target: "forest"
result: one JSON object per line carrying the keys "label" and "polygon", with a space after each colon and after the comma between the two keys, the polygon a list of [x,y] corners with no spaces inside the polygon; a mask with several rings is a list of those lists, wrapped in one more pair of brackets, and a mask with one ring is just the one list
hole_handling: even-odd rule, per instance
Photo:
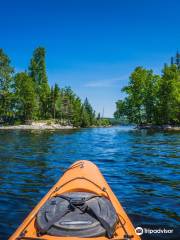
{"label": "forest", "polygon": [[0,124],[7,125],[16,125],[33,121],[53,119],[58,123],[64,125],[71,125],[75,127],[84,127],[108,125],[109,121],[107,119],[101,118],[100,114],[96,114],[87,98],[82,102],[80,98],[76,95],[70,87],[60,88],[57,83],[53,86],[50,86],[48,82],[45,57],[46,53],[44,47],[37,47],[34,51],[27,70],[23,72],[15,73],[14,69],[11,65],[10,59],[5,53],[3,49],[0,49]]}
{"label": "forest", "polygon": [[125,94],[125,98],[117,101],[116,104],[116,111],[114,114],[115,118],[130,123],[134,123],[138,125],[148,124],[155,125],[163,125],[167,124],[174,125],[180,125],[180,55],[177,51],[176,57],[171,59],[171,64],[164,64],[161,75],[156,74],[151,70],[146,69],[140,66],[135,68],[135,69],[130,76],[128,85],[124,87],[121,91]]}

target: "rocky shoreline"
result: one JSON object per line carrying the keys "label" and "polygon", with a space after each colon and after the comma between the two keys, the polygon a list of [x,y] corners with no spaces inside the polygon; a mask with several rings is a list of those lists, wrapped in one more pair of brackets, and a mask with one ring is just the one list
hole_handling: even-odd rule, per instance
{"label": "rocky shoreline", "polygon": [[180,126],[166,125],[152,125],[148,124],[150,125],[146,124],[148,125],[140,125],[136,126],[136,129],[143,130],[143,129],[152,130],[168,131],[180,131]]}
{"label": "rocky shoreline", "polygon": [[[58,123],[47,121],[42,121],[38,122],[38,121],[36,122],[32,122],[28,124],[14,125],[0,126],[0,130],[59,130],[72,129],[76,129],[79,127],[75,127],[71,125],[62,125]],[[90,128],[97,128],[111,127],[111,125],[109,125],[105,126],[105,125],[98,126],[92,125],[94,126],[90,126]]]}
{"label": "rocky shoreline", "polygon": [[70,125],[64,126],[60,124],[53,123],[49,124],[47,122],[43,122],[37,123],[35,122],[31,124],[18,125],[2,126],[0,126],[0,130],[19,130],[17,129],[22,130],[55,130],[62,129],[60,130],[69,129],[74,129],[76,128]]}
{"label": "rocky shoreline", "polygon": [[[76,129],[78,128],[71,125],[62,125],[57,123],[39,122],[34,122],[30,124],[12,125],[4,126],[0,126],[0,130],[59,130],[72,129]],[[144,124],[135,126],[135,129],[140,130],[146,130],[163,131],[180,131],[180,126],[164,125],[147,125]],[[112,125],[107,125],[109,126],[92,126],[89,128],[97,128],[112,127]]]}

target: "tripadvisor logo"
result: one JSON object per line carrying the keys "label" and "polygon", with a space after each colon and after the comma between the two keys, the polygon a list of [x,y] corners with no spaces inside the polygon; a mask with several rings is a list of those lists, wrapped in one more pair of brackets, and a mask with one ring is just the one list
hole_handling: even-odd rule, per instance
{"label": "tripadvisor logo", "polygon": [[142,227],[138,227],[135,229],[135,233],[138,235],[142,235],[143,233],[143,228]]}
{"label": "tripadvisor logo", "polygon": [[135,233],[138,235],[147,234],[172,234],[174,231],[174,229],[170,229],[162,228],[154,229],[146,228],[138,227],[135,229]]}

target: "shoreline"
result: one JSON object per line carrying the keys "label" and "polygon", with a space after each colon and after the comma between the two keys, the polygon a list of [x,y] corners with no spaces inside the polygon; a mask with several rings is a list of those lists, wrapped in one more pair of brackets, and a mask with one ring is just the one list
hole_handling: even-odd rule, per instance
{"label": "shoreline", "polygon": [[146,125],[137,125],[135,128],[139,130],[152,130],[167,131],[180,131],[180,126],[166,125],[150,125],[146,124],[148,125],[144,124]]}
{"label": "shoreline", "polygon": [[[79,129],[82,127],[75,127],[71,125],[63,125],[54,123],[48,124],[46,123],[48,122],[43,122],[37,123],[39,122],[35,122],[31,124],[9,125],[7,126],[0,126],[0,130],[68,130]],[[180,126],[164,125],[150,125],[146,124],[148,125],[138,125],[134,127],[134,129],[139,130],[144,130],[161,131],[180,131]],[[111,125],[107,125],[109,126],[91,126],[88,128],[108,128],[113,126]],[[120,124],[119,126],[121,126]]]}
{"label": "shoreline", "polygon": [[[63,125],[56,123],[50,123],[50,124],[46,122],[33,122],[30,124],[26,124],[14,125],[0,126],[0,130],[68,130],[79,129],[82,127],[75,127],[71,125]],[[94,125],[89,127],[90,128],[100,128],[111,127],[111,125],[105,126],[96,126]]]}
{"label": "shoreline", "polygon": [[0,130],[58,130],[73,129],[77,129],[77,128],[70,125],[64,126],[59,124],[55,124],[39,123],[34,123],[30,125],[26,124],[18,125],[0,126]]}

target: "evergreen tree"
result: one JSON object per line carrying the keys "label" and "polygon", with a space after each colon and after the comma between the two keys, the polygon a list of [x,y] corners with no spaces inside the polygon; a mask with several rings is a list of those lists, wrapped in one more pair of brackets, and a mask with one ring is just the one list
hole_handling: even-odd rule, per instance
{"label": "evergreen tree", "polygon": [[50,107],[51,105],[50,109],[51,115],[54,119],[58,116],[58,112],[60,111],[60,89],[58,85],[59,84],[55,84],[54,89],[52,86],[51,91],[51,102]]}
{"label": "evergreen tree", "polygon": [[92,107],[87,98],[86,98],[83,105],[84,105],[84,108],[89,116],[89,121],[90,123],[88,124],[93,125],[95,121],[95,113]]}
{"label": "evergreen tree", "polygon": [[102,119],[101,118],[100,112],[99,114],[98,112],[97,119],[98,120]]}
{"label": "evergreen tree", "polygon": [[90,118],[89,114],[86,109],[84,105],[84,103],[81,108],[81,127],[87,127],[91,126]]}
{"label": "evergreen tree", "polygon": [[62,89],[61,90],[61,118],[67,122],[69,124],[73,123],[72,122],[73,110],[73,101],[75,97],[75,95],[71,88],[70,87],[66,87]]}
{"label": "evergreen tree", "polygon": [[4,53],[3,49],[0,49],[0,121],[8,121],[10,117],[11,118],[13,114],[12,109],[13,91],[13,69],[10,65],[10,60],[8,56]]}
{"label": "evergreen tree", "polygon": [[97,124],[101,125],[107,122],[99,116],[96,120],[95,113],[87,98],[85,100],[83,104],[78,96],[74,93],[70,87],[66,87],[62,89],[56,84],[50,89],[46,73],[45,54],[45,49],[41,47],[35,49],[29,66],[28,73],[25,72],[17,73],[14,78],[13,73],[13,69],[10,65],[10,61],[7,55],[0,48],[0,121],[8,122],[10,117],[15,120],[22,121],[30,120],[54,118],[55,119],[66,125],[70,124],[77,127],[88,127]]}
{"label": "evergreen tree", "polygon": [[16,103],[15,105],[18,118],[19,118],[24,121],[27,120],[31,120],[35,118],[36,112],[36,99],[34,82],[31,77],[29,77],[27,73],[23,72],[21,73],[17,73],[15,77],[15,95]]}
{"label": "evergreen tree", "polygon": [[49,112],[50,92],[50,88],[48,84],[47,74],[46,73],[45,54],[45,49],[41,47],[37,48],[36,48],[33,54],[30,64],[29,69],[29,73],[30,77],[34,80],[35,84],[36,93],[39,109],[39,118],[43,118],[44,119],[49,117]]}
{"label": "evergreen tree", "polygon": [[82,104],[80,98],[75,96],[74,100],[73,101],[73,107],[72,122],[73,126],[78,127],[80,127],[82,124],[81,112]]}

